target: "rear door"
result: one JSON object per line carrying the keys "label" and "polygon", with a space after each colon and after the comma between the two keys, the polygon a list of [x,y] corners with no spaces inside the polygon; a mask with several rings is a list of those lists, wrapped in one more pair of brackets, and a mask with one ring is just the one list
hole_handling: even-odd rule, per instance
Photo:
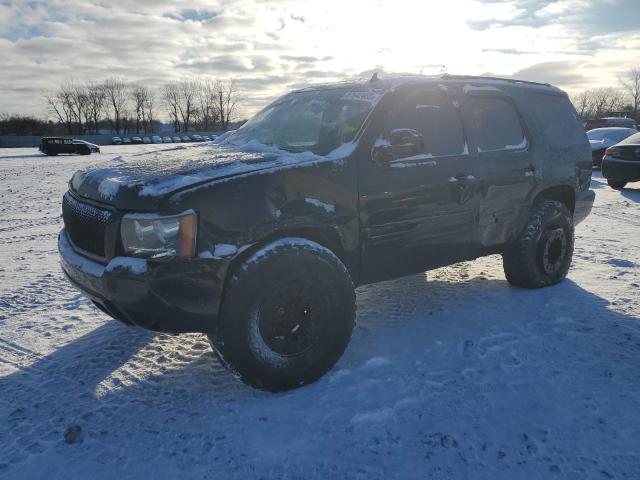
{"label": "rear door", "polygon": [[478,223],[478,232],[480,244],[485,248],[500,245],[506,242],[519,232],[522,218],[528,214],[528,202],[530,193],[535,189],[537,181],[537,172],[530,149],[530,141],[525,124],[514,103],[509,96],[496,91],[479,91],[466,95],[463,108],[472,150],[476,157],[477,166],[476,171],[482,194],[480,201]]}
{"label": "rear door", "polygon": [[373,146],[388,144],[392,132],[402,129],[414,130],[423,137],[424,145],[422,151],[412,152],[386,163],[375,162],[373,154],[361,159],[359,171],[359,195],[362,255],[361,280],[365,283],[421,271],[471,256],[468,246],[474,242],[479,195],[470,159],[458,101],[436,88],[423,88],[419,90],[396,95],[393,105],[385,115]]}

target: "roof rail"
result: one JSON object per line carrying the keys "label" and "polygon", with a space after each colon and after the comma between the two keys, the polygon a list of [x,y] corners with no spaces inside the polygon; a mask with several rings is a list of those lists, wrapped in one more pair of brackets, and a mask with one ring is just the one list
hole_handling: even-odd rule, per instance
{"label": "roof rail", "polygon": [[544,83],[522,80],[517,79],[500,77],[482,76],[463,75],[459,75],[443,74],[442,77],[444,79],[461,80],[465,79],[474,80],[497,80],[504,81],[512,83],[519,83],[537,85],[551,87],[550,83]]}

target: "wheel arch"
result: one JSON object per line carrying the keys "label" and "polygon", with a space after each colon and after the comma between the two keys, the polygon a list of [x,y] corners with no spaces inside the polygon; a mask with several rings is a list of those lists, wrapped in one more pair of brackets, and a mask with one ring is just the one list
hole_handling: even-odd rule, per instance
{"label": "wheel arch", "polygon": [[295,227],[273,232],[264,236],[243,250],[233,258],[228,270],[231,272],[259,250],[272,242],[285,238],[290,237],[300,238],[314,242],[330,250],[344,264],[355,283],[357,279],[357,266],[344,247],[341,237],[337,229],[330,227]]}
{"label": "wheel arch", "polygon": [[544,189],[537,193],[533,200],[532,205],[544,200],[554,200],[563,203],[570,211],[573,215],[575,208],[576,198],[574,189],[567,185],[555,185]]}

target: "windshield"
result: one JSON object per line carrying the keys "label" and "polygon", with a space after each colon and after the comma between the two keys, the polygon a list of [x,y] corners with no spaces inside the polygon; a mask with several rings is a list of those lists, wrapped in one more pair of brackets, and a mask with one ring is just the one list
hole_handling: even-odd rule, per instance
{"label": "windshield", "polygon": [[598,141],[607,139],[613,141],[618,142],[626,138],[637,131],[633,129],[596,129],[588,132],[587,133],[589,140],[596,140]]}
{"label": "windshield", "polygon": [[351,88],[335,88],[295,92],[285,95],[258,113],[229,138],[229,143],[240,145],[253,140],[266,145],[275,146],[283,150],[294,152],[310,151],[319,155],[325,155],[341,145],[353,139],[381,95],[368,90],[355,91]]}

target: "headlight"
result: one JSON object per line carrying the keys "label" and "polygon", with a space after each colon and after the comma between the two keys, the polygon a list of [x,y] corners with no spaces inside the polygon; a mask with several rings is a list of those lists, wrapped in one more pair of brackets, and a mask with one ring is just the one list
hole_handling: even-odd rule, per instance
{"label": "headlight", "polygon": [[149,258],[182,257],[191,257],[195,255],[197,229],[197,217],[194,211],[190,210],[177,215],[167,216],[161,216],[153,214],[130,214],[124,215],[121,224],[121,238],[125,253],[132,256]]}

